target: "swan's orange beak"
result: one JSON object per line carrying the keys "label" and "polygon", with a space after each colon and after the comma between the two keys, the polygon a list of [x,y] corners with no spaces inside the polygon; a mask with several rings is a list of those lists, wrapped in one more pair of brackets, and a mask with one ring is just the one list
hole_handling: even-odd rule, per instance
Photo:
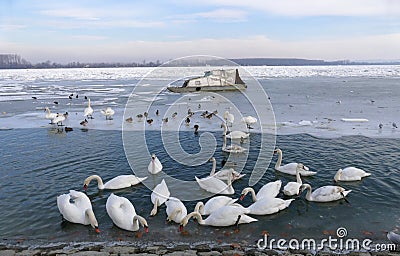
{"label": "swan's orange beak", "polygon": [[244,199],[245,195],[243,193],[240,197],[240,201],[242,201]]}
{"label": "swan's orange beak", "polygon": [[88,186],[87,186],[85,183],[83,187],[84,191],[86,191]]}
{"label": "swan's orange beak", "polygon": [[179,228],[179,232],[182,232],[184,227],[182,226],[184,225],[180,225]]}
{"label": "swan's orange beak", "polygon": [[97,227],[95,227],[95,231],[96,233],[100,233],[100,229]]}
{"label": "swan's orange beak", "polygon": [[149,229],[147,225],[146,227],[145,225],[144,230],[147,234],[149,230]]}

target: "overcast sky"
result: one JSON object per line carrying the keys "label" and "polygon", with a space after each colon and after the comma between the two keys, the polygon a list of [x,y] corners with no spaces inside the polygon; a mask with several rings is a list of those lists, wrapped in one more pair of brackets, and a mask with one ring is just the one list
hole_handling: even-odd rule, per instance
{"label": "overcast sky", "polygon": [[400,60],[400,0],[394,0],[204,0],[198,1],[176,0],[119,1],[99,0],[75,0],[65,1],[43,0],[1,0],[0,5],[0,53],[16,53],[34,63],[48,60],[64,63],[73,61],[88,62],[100,62],[162,61],[189,55],[211,55],[229,58],[255,57],[280,58],[300,58],[334,60],[342,59],[357,60]]}

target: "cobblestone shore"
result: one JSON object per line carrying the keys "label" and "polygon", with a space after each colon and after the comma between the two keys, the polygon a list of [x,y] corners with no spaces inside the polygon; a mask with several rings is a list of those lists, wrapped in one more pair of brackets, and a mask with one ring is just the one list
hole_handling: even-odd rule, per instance
{"label": "cobblestone shore", "polygon": [[340,255],[363,256],[400,256],[400,252],[361,252],[339,253],[323,251],[318,252],[296,251],[287,251],[261,250],[254,248],[243,248],[237,244],[217,245],[217,246],[205,244],[191,245],[176,245],[172,246],[156,245],[139,246],[133,245],[119,245],[97,244],[93,245],[77,244],[58,244],[60,245],[38,246],[0,245],[0,256],[34,256],[38,255],[55,256],[64,256],[68,255],[81,256],[123,256],[128,255],[151,256],[159,255],[170,256],[241,256],[245,255],[252,256],[282,255],[289,256],[297,256],[312,255],[323,256]]}

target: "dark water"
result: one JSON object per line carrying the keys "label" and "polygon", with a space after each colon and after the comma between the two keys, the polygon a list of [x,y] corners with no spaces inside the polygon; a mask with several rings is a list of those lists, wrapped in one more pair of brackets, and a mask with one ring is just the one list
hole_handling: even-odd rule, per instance
{"label": "dark water", "polygon": [[[98,174],[106,181],[119,175],[132,173],[124,152],[120,131],[110,131],[90,130],[85,132],[78,129],[66,134],[50,129],[14,129],[0,132],[1,153],[0,160],[0,238],[4,240],[25,239],[32,242],[87,241],[135,241],[146,240],[157,241],[186,242],[202,240],[221,241],[236,241],[253,245],[260,238],[263,231],[268,231],[272,238],[322,238],[344,226],[348,231],[348,236],[352,238],[362,238],[367,237],[375,241],[385,240],[385,232],[400,227],[399,192],[400,169],[398,169],[399,139],[370,138],[358,136],[344,137],[333,139],[322,139],[303,134],[282,136],[277,136],[277,144],[284,152],[283,162],[302,162],[319,173],[313,177],[303,178],[304,182],[316,187],[332,184],[333,177],[337,169],[349,166],[356,166],[372,173],[371,177],[365,178],[361,182],[341,183],[344,188],[353,190],[348,197],[350,204],[343,201],[322,204],[307,202],[304,198],[304,194],[293,202],[289,208],[277,214],[266,216],[256,216],[258,222],[240,226],[240,233],[233,232],[233,228],[214,228],[201,226],[191,221],[186,228],[189,234],[183,235],[178,232],[178,226],[174,224],[165,224],[165,206],[161,207],[156,217],[148,218],[152,205],[150,201],[150,191],[143,184],[130,188],[111,192],[128,198],[135,206],[137,213],[147,218],[150,228],[150,232],[142,236],[116,228],[106,213],[105,204],[111,191],[98,192],[93,183],[90,187],[88,193],[102,232],[98,235],[88,226],[67,223],[63,223],[56,204],[56,197],[73,189],[82,191],[83,180],[89,175]],[[193,180],[195,175],[204,176],[211,170],[211,163],[193,168],[178,166],[159,146],[160,142],[156,140],[148,143],[151,151],[156,153],[164,166],[164,171],[172,176],[185,180]],[[243,172],[248,174],[244,179],[234,183],[236,194],[232,197],[239,197],[242,189],[247,186],[249,176],[257,157],[256,153],[260,134],[252,134],[249,158]],[[264,184],[280,178],[284,185],[294,177],[273,172],[273,166],[276,160],[276,155],[263,178],[255,187],[256,191]],[[180,135],[181,146],[188,151],[199,152],[198,138],[191,131]],[[218,149],[215,154],[219,170],[221,161],[227,156]],[[188,212],[192,211],[196,202],[185,202]],[[222,141],[219,131],[215,135],[220,149]],[[246,206],[250,204],[250,196],[242,202]],[[193,191],[182,191],[182,193],[193,193]],[[193,190],[200,191],[199,187]]]}

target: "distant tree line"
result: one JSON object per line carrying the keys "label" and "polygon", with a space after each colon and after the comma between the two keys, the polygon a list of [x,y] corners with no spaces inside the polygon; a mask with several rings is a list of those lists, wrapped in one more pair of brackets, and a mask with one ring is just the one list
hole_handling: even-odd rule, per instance
{"label": "distant tree line", "polygon": [[[203,66],[207,65],[214,66],[222,66],[227,65],[226,60],[220,59],[209,59],[205,58],[193,59],[183,59],[163,64],[158,60],[155,62],[146,62],[145,60],[140,63],[135,62],[125,63],[116,62],[114,63],[107,63],[103,62],[99,63],[93,63],[73,62],[66,64],[61,64],[49,61],[33,64],[16,54],[0,54],[0,69],[22,69],[31,68],[36,69],[59,68],[99,68],[122,67],[156,67],[161,65],[170,66]],[[376,63],[372,62],[354,62],[347,60],[328,61],[291,58],[243,58],[241,59],[231,59],[233,62],[243,66],[305,66],[328,65],[389,65],[387,64],[396,65],[400,65],[400,61],[384,62],[380,62]]]}
{"label": "distant tree line", "polygon": [[156,67],[162,64],[158,59],[155,63],[151,61],[149,62],[144,61],[140,63],[133,62],[129,63],[122,63],[118,62],[112,63],[104,63],[106,62],[96,63],[72,62],[71,63],[63,64],[52,62],[48,60],[48,61],[33,64],[28,61],[24,59],[19,55],[15,54],[0,54],[0,69],[22,69],[31,68],[36,69],[59,68],[97,68],[120,67]]}

